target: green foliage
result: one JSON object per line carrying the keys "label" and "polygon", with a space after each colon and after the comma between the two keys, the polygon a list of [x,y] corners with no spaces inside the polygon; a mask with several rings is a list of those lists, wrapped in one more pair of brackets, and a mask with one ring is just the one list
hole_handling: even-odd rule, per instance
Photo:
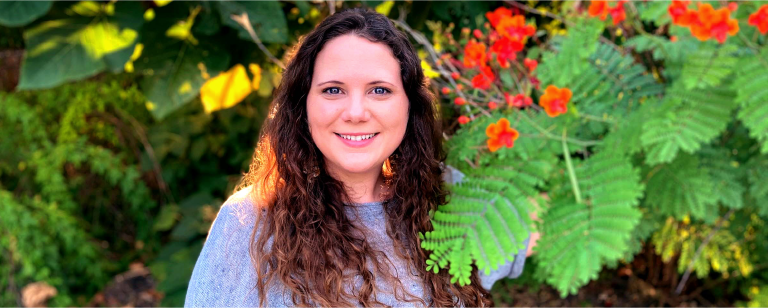
{"label": "green foliage", "polygon": [[[80,2],[69,8],[72,16],[58,19],[46,20],[25,31],[25,43],[27,50],[24,57],[18,89],[44,89],[92,76],[112,66],[121,68],[131,55],[119,52],[126,49],[130,52],[138,35],[137,29],[143,24],[141,5],[135,2],[120,2],[112,4],[98,4],[94,2]],[[110,9],[115,14],[109,14]]]}
{"label": "green foliage", "polygon": [[682,89],[678,82],[669,89],[661,106],[655,111],[653,116],[644,123],[641,139],[644,149],[647,153],[646,162],[651,165],[673,161],[680,150],[689,153],[693,153],[699,150],[703,144],[709,142],[723,131],[730,120],[732,110],[736,107],[732,98],[734,94],[725,87],[701,89],[693,91]]}
{"label": "green foliage", "polygon": [[709,45],[705,46],[686,56],[686,60],[683,67],[682,76],[681,80],[688,90],[695,89],[701,89],[720,86],[723,81],[731,74],[739,59],[733,54],[738,48],[733,45],[728,45],[713,47]]}
{"label": "green foliage", "polygon": [[737,92],[736,101],[741,107],[738,114],[738,117],[750,131],[750,136],[756,139],[762,143],[761,149],[762,153],[768,153],[768,90],[765,86],[768,82],[768,48],[764,47],[759,54],[748,56],[741,58],[736,72],[736,77],[733,83],[733,89]]}
{"label": "green foliage", "polygon": [[604,28],[603,24],[596,19],[577,19],[578,24],[571,28],[567,37],[557,44],[557,53],[549,51],[543,53],[542,60],[538,73],[542,84],[553,84],[558,86],[562,86],[574,79],[579,77],[589,67],[588,58],[595,52],[598,47],[598,39]]}
{"label": "green foliage", "polygon": [[551,166],[552,160],[543,159],[527,161],[507,162],[496,160],[487,166],[469,171],[462,182],[452,187],[452,195],[448,204],[438,208],[433,217],[434,230],[423,234],[422,247],[432,252],[427,263],[428,269],[437,273],[442,268],[449,268],[453,281],[458,281],[462,284],[468,284],[472,260],[480,270],[488,273],[500,265],[513,259],[519,249],[524,248],[523,240],[530,234],[532,223],[529,214],[533,208],[531,200],[536,198],[536,187],[543,184]]}
{"label": "green foliage", "polygon": [[4,1],[0,3],[0,24],[13,27],[23,26],[43,15],[49,10],[52,4],[52,1]]}
{"label": "green foliage", "polygon": [[536,247],[541,264],[537,270],[543,271],[547,278],[547,282],[556,287],[564,295],[576,292],[578,288],[596,277],[603,264],[620,259],[628,248],[627,243],[633,230],[640,220],[641,214],[637,207],[643,191],[643,185],[639,183],[639,174],[626,158],[603,153],[589,158],[575,169],[575,176],[578,181],[578,187],[585,200],[574,199],[573,188],[565,175],[557,179],[551,207],[542,218],[543,224],[541,243]]}
{"label": "green foliage", "polygon": [[[25,92],[14,95],[0,94],[0,132],[4,137],[0,142],[0,177],[3,181],[0,187],[0,203],[4,204],[0,229],[4,240],[0,244],[0,254],[11,259],[0,267],[14,276],[13,281],[2,279],[0,287],[7,289],[13,284],[16,289],[30,282],[45,281],[57,288],[59,295],[53,301],[59,306],[85,305],[84,298],[77,299],[79,294],[93,294],[100,290],[115,272],[135,258],[134,254],[127,253],[110,258],[105,255],[103,243],[112,243],[111,252],[124,252],[133,250],[137,242],[152,243],[151,218],[148,214],[156,205],[147,186],[141,179],[141,172],[123,153],[112,118],[104,117],[106,110],[119,108],[132,112],[141,103],[136,87],[123,89],[117,79],[103,84],[93,83],[34,93]],[[3,297],[4,305],[15,305],[14,297]],[[111,211],[120,211],[121,215],[112,215]],[[118,238],[131,238],[128,243]]]}

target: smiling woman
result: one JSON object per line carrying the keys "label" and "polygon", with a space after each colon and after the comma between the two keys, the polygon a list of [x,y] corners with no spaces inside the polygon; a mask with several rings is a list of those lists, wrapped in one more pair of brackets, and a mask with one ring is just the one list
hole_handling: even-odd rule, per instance
{"label": "smiling woman", "polygon": [[427,253],[420,246],[419,233],[432,230],[429,212],[446,203],[442,164],[445,159],[434,97],[430,91],[415,50],[406,37],[384,15],[358,8],[333,14],[303,39],[284,73],[251,165],[239,191],[222,206],[195,267],[184,306],[370,306],[374,305],[399,306],[419,304],[425,306],[492,306],[488,290],[498,278],[519,276],[524,264],[526,249],[521,250],[513,261],[486,276],[473,271],[470,285],[453,284],[447,269],[434,273],[425,269]]}

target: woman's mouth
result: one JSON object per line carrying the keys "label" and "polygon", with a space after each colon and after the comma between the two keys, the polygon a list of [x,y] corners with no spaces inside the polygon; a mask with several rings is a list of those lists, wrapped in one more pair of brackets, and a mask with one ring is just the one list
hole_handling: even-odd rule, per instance
{"label": "woman's mouth", "polygon": [[373,142],[375,138],[380,133],[363,133],[345,134],[335,133],[339,138],[344,143],[348,146],[357,148],[366,146]]}

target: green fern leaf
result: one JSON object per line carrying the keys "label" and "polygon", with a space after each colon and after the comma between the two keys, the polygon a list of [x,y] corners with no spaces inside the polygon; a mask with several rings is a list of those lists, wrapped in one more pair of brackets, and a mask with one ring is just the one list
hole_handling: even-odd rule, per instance
{"label": "green fern leaf", "polygon": [[740,167],[738,162],[732,157],[730,152],[724,148],[712,148],[708,147],[703,149],[698,153],[701,158],[701,167],[709,173],[713,186],[713,193],[724,206],[731,208],[739,209],[744,206],[743,199],[743,195],[746,189],[741,183],[744,175],[744,169]]}
{"label": "green fern leaf", "polygon": [[529,236],[533,223],[528,213],[533,209],[531,199],[538,199],[538,186],[543,185],[550,173],[556,158],[552,154],[528,160],[508,159],[494,159],[489,166],[468,170],[463,180],[452,187],[452,193],[449,203],[438,208],[432,219],[434,230],[423,234],[422,248],[432,251],[426,269],[437,272],[442,268],[448,267],[453,280],[468,285],[473,261],[479,270],[489,273],[500,265],[513,259],[519,249],[524,248],[523,240]]}
{"label": "green fern leaf", "polygon": [[604,28],[604,23],[593,18],[583,18],[578,20],[575,26],[569,27],[567,37],[557,46],[556,44],[557,52],[544,52],[542,58],[543,60],[538,69],[538,77],[543,85],[551,84],[562,86],[574,79],[581,78],[581,74],[589,67],[588,60],[589,56],[593,54],[597,47],[598,39]]}
{"label": "green fern leaf", "polygon": [[636,207],[642,194],[643,185],[639,183],[639,175],[627,158],[608,154],[604,152],[590,158],[575,170],[580,190],[584,197],[583,203],[576,203],[571,192],[570,182],[565,175],[560,179],[561,187],[553,192],[552,206],[542,218],[543,224],[542,236],[536,249],[539,254],[540,265],[539,269],[543,271],[548,282],[559,290],[562,296],[573,293],[592,279],[596,278],[603,264],[621,258],[628,248],[627,242],[633,230],[640,220],[642,214]]}
{"label": "green fern leaf", "polygon": [[672,161],[681,150],[688,153],[694,153],[700,149],[701,145],[710,141],[722,132],[730,121],[730,114],[735,105],[731,92],[723,88],[710,88],[702,90],[690,91],[682,89],[677,83],[669,91],[663,103],[646,122],[643,126],[641,141],[646,153],[646,163],[653,165]]}
{"label": "green fern leaf", "polygon": [[708,171],[703,169],[698,157],[686,154],[680,154],[672,163],[658,165],[646,172],[647,184],[645,203],[652,208],[662,214],[669,215],[681,220],[684,216],[689,215],[709,221],[714,221],[717,216],[717,205],[718,197],[714,192],[714,185]]}
{"label": "green fern leaf", "polygon": [[721,85],[722,81],[730,75],[738,62],[738,58],[734,54],[738,48],[734,45],[724,45],[715,47],[706,46],[686,56],[686,61],[683,67],[682,80],[687,89],[700,89],[710,87],[715,87]]}
{"label": "green fern leaf", "polygon": [[738,114],[738,117],[750,131],[750,136],[756,139],[762,143],[761,152],[768,153],[768,87],[765,86],[768,84],[768,48],[763,48],[760,54],[751,56],[743,57],[736,72],[737,77],[732,85],[733,89],[737,92],[736,100],[741,107]]}
{"label": "green fern leaf", "polygon": [[745,168],[747,170],[747,176],[749,184],[749,195],[754,199],[758,214],[764,217],[768,218],[768,172],[764,172],[768,169],[768,157],[764,155],[754,157],[746,164]]}

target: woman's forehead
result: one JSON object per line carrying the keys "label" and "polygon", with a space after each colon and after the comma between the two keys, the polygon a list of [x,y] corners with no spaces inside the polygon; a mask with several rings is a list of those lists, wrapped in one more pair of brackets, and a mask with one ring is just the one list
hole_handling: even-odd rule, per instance
{"label": "woman's forehead", "polygon": [[383,43],[374,43],[356,35],[343,35],[327,42],[317,56],[313,76],[313,83],[317,84],[333,80],[348,84],[356,83],[367,84],[377,80],[399,85],[400,77],[400,65],[389,47]]}

